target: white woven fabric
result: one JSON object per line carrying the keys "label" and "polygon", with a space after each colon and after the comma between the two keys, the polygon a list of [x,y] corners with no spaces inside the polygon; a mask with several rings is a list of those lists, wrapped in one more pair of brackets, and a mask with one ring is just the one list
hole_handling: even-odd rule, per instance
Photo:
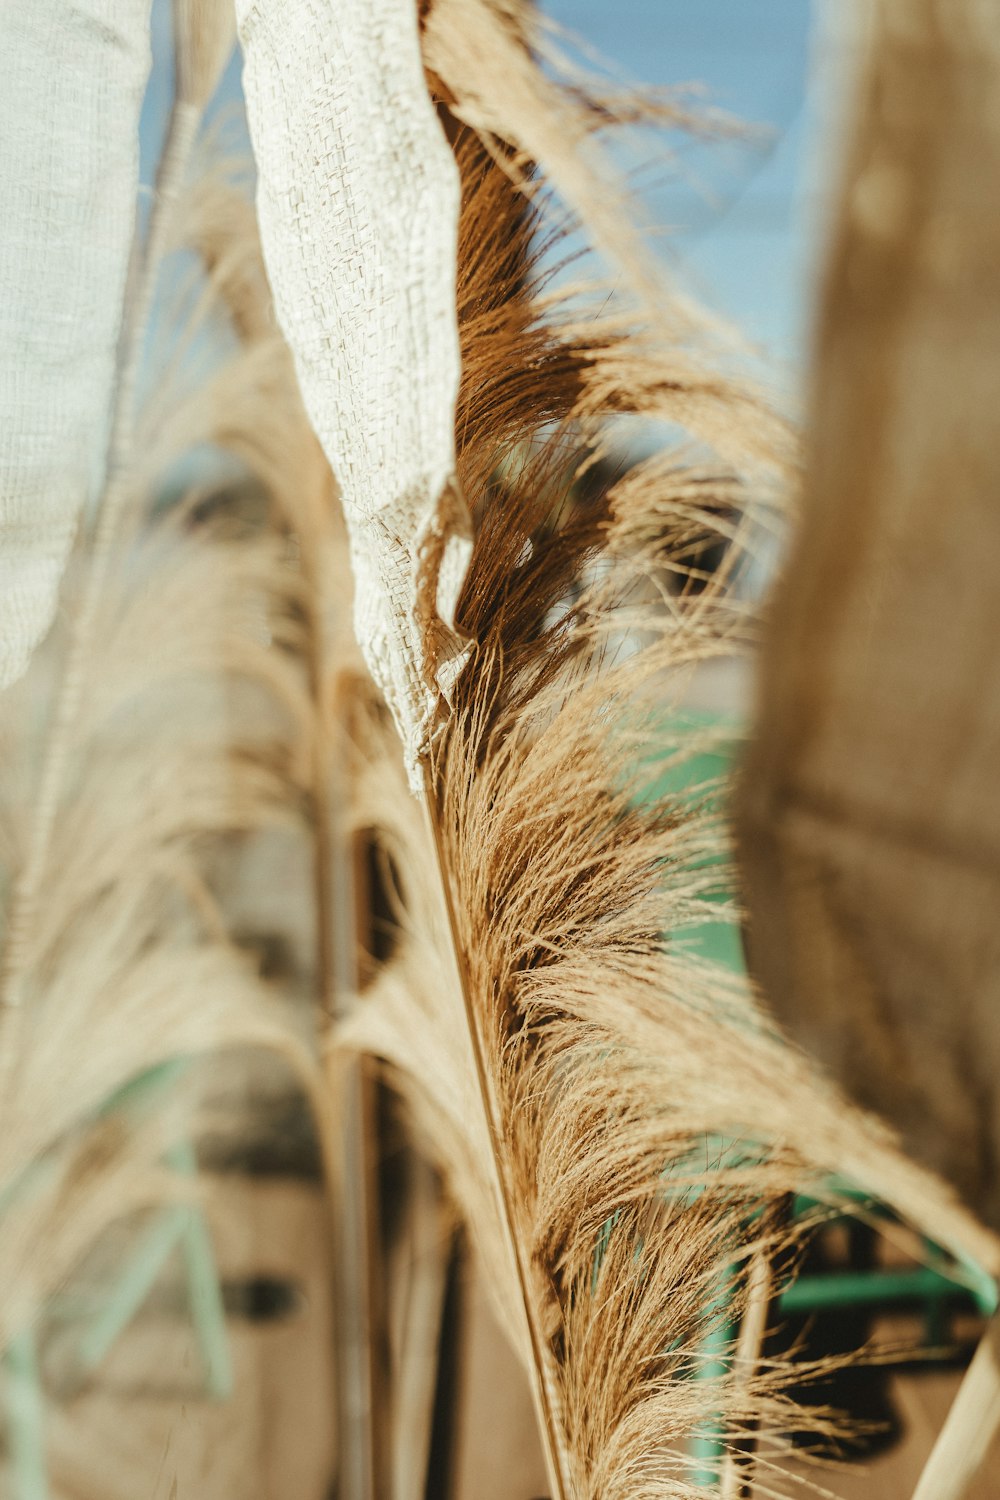
{"label": "white woven fabric", "polygon": [[454,421],[459,372],[455,277],[459,184],[457,170],[427,91],[420,56],[416,0],[237,0],[237,17],[245,58],[244,89],[259,175],[258,208],[264,251],[280,321],[294,355],[305,404],[340,484],[350,535],[356,585],[355,625],[365,657],[397,720],[413,785],[439,700],[465,660],[453,628],[455,608],[471,550],[469,518],[455,484]]}
{"label": "white woven fabric", "polygon": [[104,452],[137,191],[139,110],[150,66],[149,0],[28,0],[0,5],[0,177],[5,201],[0,220],[0,687],[17,678],[50,623],[78,515]]}

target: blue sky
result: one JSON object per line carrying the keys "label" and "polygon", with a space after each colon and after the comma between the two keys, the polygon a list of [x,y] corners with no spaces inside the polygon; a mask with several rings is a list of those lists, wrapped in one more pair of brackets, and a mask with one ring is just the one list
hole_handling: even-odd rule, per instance
{"label": "blue sky", "polygon": [[[659,85],[700,84],[708,102],[761,129],[743,144],[681,143],[673,172],[667,163],[656,174],[660,184],[643,195],[648,222],[655,228],[657,246],[696,291],[730,318],[768,355],[797,366],[803,357],[811,295],[812,241],[810,233],[812,198],[804,175],[810,156],[811,95],[808,85],[811,33],[811,0],[542,0],[550,17],[580,35],[630,79]],[[643,154],[655,156],[655,141]]]}
{"label": "blue sky", "polygon": [[[806,180],[811,112],[808,86],[811,0],[541,0],[551,18],[578,34],[619,72],[636,81],[662,85],[697,83],[705,88],[709,102],[764,130],[752,141],[737,145],[670,141],[677,157],[671,164],[656,141],[643,142],[643,204],[659,250],[695,291],[734,321],[769,356],[792,368],[801,365],[807,331],[813,257],[810,230],[814,197]],[[142,122],[142,177],[150,183],[172,86],[169,34],[169,0],[154,0],[154,70]],[[239,62],[234,57],[216,107],[239,97]]]}

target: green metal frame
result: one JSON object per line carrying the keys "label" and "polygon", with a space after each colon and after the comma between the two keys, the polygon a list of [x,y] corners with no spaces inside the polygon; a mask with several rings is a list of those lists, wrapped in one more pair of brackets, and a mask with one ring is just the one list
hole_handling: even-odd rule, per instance
{"label": "green metal frame", "polygon": [[[101,1364],[149,1294],[170,1255],[179,1247],[183,1257],[193,1323],[205,1371],[206,1392],[214,1399],[224,1399],[232,1393],[234,1376],[226,1329],[224,1301],[206,1218],[197,1203],[166,1206],[156,1215],[124,1269],[109,1298],[103,1302],[79,1341],[80,1370],[90,1373]],[[20,1331],[1,1354],[3,1401],[14,1500],[50,1500],[45,1444],[45,1400],[35,1329],[32,1325]],[[97,1111],[99,1116],[147,1107],[156,1096],[166,1091],[190,1067],[187,1058],[176,1058],[155,1066],[126,1083]],[[190,1141],[182,1141],[167,1154],[172,1167],[193,1179],[198,1171],[196,1155]],[[46,1169],[42,1162],[0,1193],[0,1209],[20,1192],[29,1189],[31,1177]]]}
{"label": "green metal frame", "polygon": [[[995,1315],[1000,1298],[996,1281],[980,1268],[926,1241],[927,1263],[909,1268],[803,1274],[778,1291],[780,1311],[789,1315],[843,1308],[913,1302],[923,1304],[925,1321],[924,1348],[939,1348],[946,1342],[946,1317],[949,1304],[964,1296],[985,1319]],[[656,774],[646,795],[655,800],[672,794],[712,801],[716,790],[726,779],[741,735],[734,722],[700,711],[687,710],[669,719],[669,737],[679,741],[687,733],[719,733],[718,741],[712,748],[681,758]],[[704,958],[745,974],[746,970],[741,935],[734,921],[707,922],[672,934],[672,941],[684,942]],[[792,1210],[796,1218],[806,1218],[824,1209],[829,1221],[852,1218],[850,1204],[864,1205],[866,1217],[891,1219],[889,1211],[849,1184],[831,1181],[829,1200],[843,1206],[835,1209],[808,1198],[797,1198]],[[721,1421],[711,1423],[691,1441],[692,1481],[706,1488],[719,1483],[725,1452],[725,1434]],[[727,1372],[736,1331],[722,1319],[713,1326],[704,1339],[695,1378],[718,1379]],[[721,1141],[705,1144],[722,1165],[733,1147]],[[614,1224],[610,1219],[602,1232],[601,1259]],[[706,900],[726,900],[721,893]]]}

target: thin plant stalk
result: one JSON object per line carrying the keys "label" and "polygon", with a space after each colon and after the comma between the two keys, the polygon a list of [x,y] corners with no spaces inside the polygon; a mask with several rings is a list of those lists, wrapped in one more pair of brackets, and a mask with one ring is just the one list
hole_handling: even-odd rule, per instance
{"label": "thin plant stalk", "polygon": [[915,1489],[912,1500],[963,1500],[1000,1426],[1000,1314],[995,1314],[988,1325],[971,1362]]}
{"label": "thin plant stalk", "polygon": [[[337,1340],[340,1467],[339,1493],[347,1500],[387,1500],[383,1444],[380,1440],[380,1416],[385,1407],[375,1354],[378,1323],[377,1213],[374,1090],[368,1059],[350,1058],[338,1073],[338,1125],[335,1170],[337,1190],[335,1285],[338,1336]],[[345,1014],[347,997],[357,994],[358,892],[352,852],[347,837],[335,841],[331,891],[334,1015]]]}
{"label": "thin plant stalk", "polygon": [[[750,1386],[757,1368],[767,1330],[768,1316],[773,1294],[773,1275],[766,1251],[762,1251],[752,1258],[748,1274],[748,1300],[741,1324],[734,1357],[734,1378],[745,1388]],[[731,1450],[725,1456],[720,1477],[720,1500],[740,1500],[753,1495],[753,1452],[745,1449],[738,1453]]]}
{"label": "thin plant stalk", "polygon": [[544,1337],[537,1323],[524,1253],[517,1230],[509,1189],[505,1177],[500,1140],[501,1128],[490,1087],[479,1027],[475,1013],[460,939],[443,844],[437,799],[430,774],[425,772],[425,800],[447,915],[458,983],[461,990],[477,1076],[478,1090],[488,1129],[494,1178],[503,1232],[516,1273],[532,1355],[529,1373],[541,1440],[553,1500],[570,1500],[571,1492],[567,1457],[559,1419],[559,1403]]}

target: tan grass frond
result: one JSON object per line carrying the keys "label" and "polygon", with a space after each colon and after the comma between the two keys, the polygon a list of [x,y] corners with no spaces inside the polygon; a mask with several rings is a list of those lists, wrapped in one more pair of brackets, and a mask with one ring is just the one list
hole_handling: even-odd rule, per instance
{"label": "tan grass frond", "polygon": [[[243,351],[240,381],[226,384],[216,401],[214,385],[202,386],[194,405],[218,422],[218,437],[267,493],[273,526],[283,538],[298,577],[299,655],[308,690],[308,715],[300,736],[312,842],[311,918],[315,941],[314,988],[320,1014],[329,1019],[343,1015],[355,986],[354,938],[361,912],[354,891],[354,845],[344,802],[346,728],[356,714],[361,656],[350,624],[350,575],[344,526],[330,469],[304,411],[289,351],[276,329],[255,218],[244,211],[236,184],[214,178],[191,205],[190,233],[210,268]],[[429,1412],[437,1347],[416,1347],[413,1336],[442,1288],[413,1283],[414,1301],[396,1275],[390,1289],[374,1283],[392,1275],[381,1263],[379,1183],[373,1132],[375,1094],[370,1064],[342,1050],[326,1072],[323,1146],[332,1198],[333,1287],[337,1328],[337,1407],[334,1413],[343,1473],[356,1476],[389,1465],[382,1451],[390,1417],[372,1334],[385,1303],[404,1310],[405,1348],[392,1376],[398,1379],[391,1420],[412,1435]],[[417,1487],[416,1455],[397,1450],[394,1463]],[[416,1209],[413,1222],[427,1234],[434,1230]]]}
{"label": "tan grass frond", "polygon": [[388,914],[391,959],[375,968],[351,1013],[331,1032],[329,1043],[333,1053],[363,1051],[383,1060],[394,1087],[407,1104],[414,1132],[432,1160],[441,1166],[491,1279],[491,1290],[501,1310],[503,1327],[520,1328],[517,1295],[488,1167],[489,1145],[461,1001],[455,987],[447,915],[437,881],[426,878],[430,838],[425,808],[410,794],[394,727],[365,674],[352,683],[349,751],[345,779],[349,792],[350,831],[356,840],[367,836],[373,842]]}
{"label": "tan grass frond", "polygon": [[691,107],[679,96],[641,95],[637,89],[610,88],[572,65],[556,34],[527,0],[432,0],[426,7],[422,36],[425,61],[453,115],[478,134],[494,158],[527,196],[535,197],[545,185],[587,231],[588,238],[616,279],[622,278],[644,314],[678,346],[694,334],[704,337],[710,328],[733,348],[736,333],[666,285],[644,238],[638,210],[611,164],[599,136],[609,127],[642,121],[685,129],[733,129],[733,123]]}
{"label": "tan grass frond", "polygon": [[[82,546],[65,584],[61,626],[2,705],[3,872],[7,894],[5,1008],[0,1019],[0,1213],[1,1343],[36,1318],[112,1220],[192,1190],[164,1163],[165,1150],[198,1133],[199,1057],[265,1048],[297,1079],[317,1114],[326,1118],[309,1013],[261,978],[256,958],[236,945],[215,871],[220,854],[276,827],[297,830],[306,864],[310,858],[311,742],[315,717],[308,671],[303,576],[269,483],[277,473],[290,488],[312,473],[310,449],[291,462],[274,430],[271,390],[254,382],[255,348],[219,344],[218,329],[234,301],[231,261],[204,253],[207,288],[195,299],[186,350],[139,408],[123,415],[107,480],[113,503],[101,506],[98,543]],[[165,199],[171,217],[150,235],[147,287],[156,286],[164,247],[206,249],[174,224],[225,215],[196,182],[189,197]],[[207,346],[219,349],[203,401],[189,387],[204,377]],[[132,337],[144,344],[144,321],[133,308]],[[186,481],[192,452],[201,458],[197,483]],[[280,452],[263,459],[270,433]]]}
{"label": "tan grass frond", "polygon": [[[755,632],[752,608],[733,586],[741,554],[780,506],[779,477],[794,459],[785,428],[755,393],[699,350],[687,312],[628,325],[556,295],[538,267],[531,241],[541,202],[537,179],[526,196],[505,152],[541,165],[580,149],[584,124],[555,128],[572,103],[540,79],[513,4],[458,6],[438,0],[426,21],[427,58],[442,86],[464,187],[458,271],[463,378],[456,424],[460,480],[478,526],[477,546],[459,613],[476,650],[435,741],[428,783],[455,933],[433,888],[433,841],[415,825],[383,741],[362,751],[380,771],[358,773],[356,814],[396,864],[400,913],[395,947],[339,1040],[386,1057],[486,1249],[517,1348],[539,1362],[545,1420],[552,1426],[555,1491],[568,1497],[677,1497],[702,1493],[688,1449],[708,1430],[737,1445],[753,1430],[768,1464],[767,1493],[788,1493],[781,1455],[801,1419],[782,1390],[789,1371],[766,1361],[751,1375],[733,1347],[758,1258],[794,1256],[801,1232],[776,1211],[789,1192],[833,1193],[839,1175],[882,1197],[920,1229],[997,1267],[997,1247],[937,1180],[906,1161],[889,1135],[849,1106],[775,1030],[742,979],[697,956],[691,933],[708,920],[735,919],[726,825],[707,792],[658,782],[658,764],[677,769],[703,745],[675,722],[677,668],[744,648]],[[635,463],[617,483],[584,484],[621,413],[654,414],[686,429],[687,449]],[[538,131],[501,127],[499,114],[522,87],[544,108]],[[586,171],[555,173],[556,186],[588,222],[596,189]],[[721,570],[692,570],[689,554],[707,539],[724,539],[731,551]],[[597,210],[594,234],[631,266],[648,312],[646,276]],[[468,1009],[484,1066],[484,1098],[470,1081],[469,1050],[456,1021]],[[489,1124],[519,1261],[514,1267],[495,1199]],[[473,122],[486,143],[453,118]]]}

